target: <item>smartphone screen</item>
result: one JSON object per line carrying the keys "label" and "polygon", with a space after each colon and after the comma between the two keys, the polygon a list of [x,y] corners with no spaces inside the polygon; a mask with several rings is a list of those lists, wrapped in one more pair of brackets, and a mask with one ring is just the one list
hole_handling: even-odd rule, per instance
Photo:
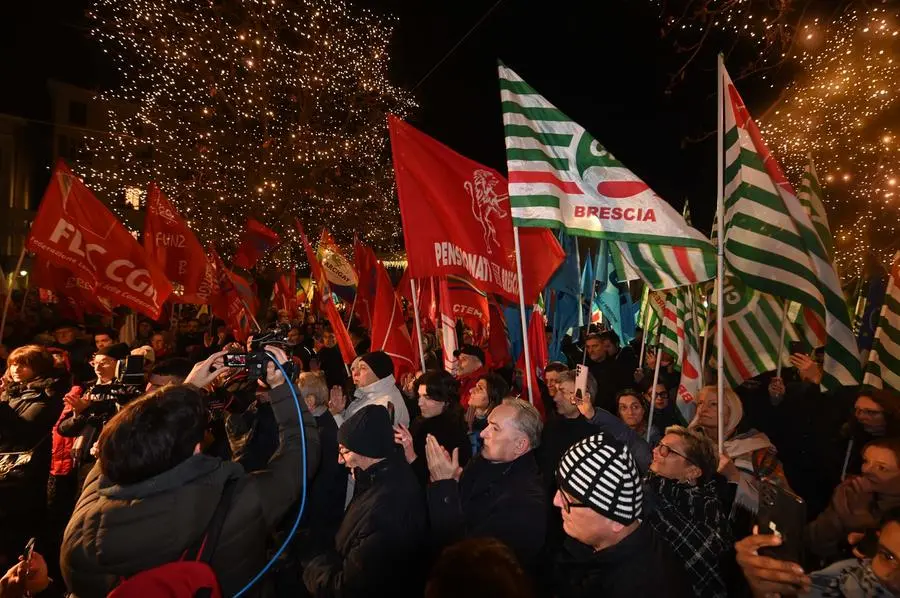
{"label": "smartphone screen", "polygon": [[247,366],[247,359],[248,355],[245,353],[226,353],[223,358],[224,367],[230,367],[241,368]]}

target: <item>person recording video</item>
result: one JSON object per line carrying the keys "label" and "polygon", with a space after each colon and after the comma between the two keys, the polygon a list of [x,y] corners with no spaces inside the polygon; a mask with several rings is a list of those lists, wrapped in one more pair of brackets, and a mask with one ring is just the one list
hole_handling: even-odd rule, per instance
{"label": "person recording video", "polygon": [[[266,545],[288,509],[295,504],[308,480],[314,476],[319,457],[319,442],[315,421],[301,401],[302,423],[292,396],[291,384],[267,358],[261,377],[277,423],[278,448],[261,472],[247,475],[240,464],[203,454],[201,447],[209,416],[205,390],[231,368],[225,368],[223,351],[195,365],[184,384],[168,385],[128,403],[106,424],[98,442],[98,462],[90,473],[63,539],[60,562],[67,589],[75,596],[105,596],[118,584],[138,583],[138,573],[152,573],[180,559],[204,535],[221,501],[227,501],[216,543],[212,548],[210,564],[224,595],[235,595],[262,569],[267,559]],[[285,352],[269,345],[264,348],[282,364],[289,362]],[[300,474],[304,458],[307,463],[307,480]],[[305,435],[305,450],[301,434],[301,424]]]}

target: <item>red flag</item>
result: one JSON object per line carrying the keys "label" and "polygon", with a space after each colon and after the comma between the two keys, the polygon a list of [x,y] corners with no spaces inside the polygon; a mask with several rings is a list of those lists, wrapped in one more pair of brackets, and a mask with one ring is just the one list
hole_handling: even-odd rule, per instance
{"label": "red flag", "polygon": [[356,293],[356,301],[354,314],[366,328],[372,330],[373,312],[377,283],[377,260],[373,250],[354,238],[354,263],[358,277]]}
{"label": "red flag", "polygon": [[[530,358],[532,369],[525,378],[526,386],[523,391],[523,398],[527,400],[529,396],[527,386],[530,385],[533,391],[532,396],[534,405],[545,420],[546,415],[538,380],[538,372],[543,372],[549,360],[545,329],[545,322],[541,311],[535,307],[532,313],[527,331],[528,335]],[[517,368],[525,372],[524,350],[517,361]]]}
{"label": "red flag", "polygon": [[376,293],[371,334],[372,350],[381,350],[388,354],[394,363],[394,374],[396,380],[400,380],[402,375],[407,372],[414,372],[419,364],[417,355],[414,351],[413,343],[406,325],[399,296],[395,292],[389,276],[384,266],[376,261],[375,265],[376,281]]}
{"label": "red flag", "polygon": [[184,287],[182,295],[172,298],[184,303],[204,304],[208,302],[213,282],[213,272],[203,248],[183,218],[174,208],[158,187],[151,183],[148,191],[143,243],[148,256],[159,265],[171,281],[179,283]]}
{"label": "red flag", "polygon": [[[480,345],[484,339],[484,335],[490,323],[488,299],[487,295],[479,290],[468,277],[447,276],[447,288],[448,294],[446,298],[449,302],[449,308],[454,320],[461,319],[465,325],[472,329],[474,337],[474,344]],[[443,295],[440,300],[445,300]]]}
{"label": "red flag", "polygon": [[242,240],[233,260],[233,264],[244,269],[251,269],[266,252],[280,242],[279,236],[263,224],[252,218],[248,218]]}
{"label": "red flag", "polygon": [[458,341],[456,331],[456,318],[452,308],[452,301],[447,278],[444,277],[439,280],[440,298],[440,321],[443,352],[443,360],[445,370],[456,376],[457,364],[457,360],[454,354],[458,347]]}
{"label": "red flag", "polygon": [[31,274],[31,283],[39,288],[49,290],[59,301],[58,306],[66,312],[65,317],[81,320],[85,313],[95,313],[110,314],[113,306],[104,298],[99,297],[95,294],[90,282],[78,275],[64,268],[59,267],[44,259],[35,260]]}
{"label": "red flag", "polygon": [[84,281],[96,295],[108,298],[114,303],[128,306],[155,319],[159,317],[161,307],[173,289],[164,273],[147,255],[131,234],[65,165],[61,160],[57,165],[41,203],[27,242],[28,249],[43,259],[70,271]]}
{"label": "red flag", "polygon": [[322,308],[332,328],[345,364],[351,363],[356,357],[356,353],[348,332],[336,308],[329,285],[323,270],[316,257],[315,253],[305,234],[302,224],[295,217],[295,226],[301,238],[311,269],[313,278],[316,282],[321,296]]}
{"label": "red flag", "polygon": [[[518,301],[518,285],[513,233],[506,180],[500,173],[462,156],[391,114],[389,118],[389,130],[410,275],[417,279],[433,276],[466,275],[483,291],[498,294],[511,301]],[[520,240],[523,258],[523,279],[527,304],[533,303],[549,279],[565,258],[565,254],[550,229],[520,229]]]}
{"label": "red flag", "polygon": [[512,360],[510,351],[506,320],[499,305],[494,300],[489,303],[490,323],[487,357],[490,363],[486,364],[490,369],[500,368],[510,364]]}
{"label": "red flag", "polygon": [[278,309],[282,309],[287,311],[293,315],[297,311],[296,269],[292,268],[290,277],[282,275],[277,279],[274,289],[274,298],[273,303]]}
{"label": "red flag", "polygon": [[222,318],[231,329],[236,339],[241,342],[247,341],[251,328],[250,324],[251,320],[248,308],[235,287],[233,282],[232,273],[226,269],[218,254],[213,247],[209,249],[209,260],[213,266],[215,282],[213,292],[210,297],[210,304],[215,314]]}

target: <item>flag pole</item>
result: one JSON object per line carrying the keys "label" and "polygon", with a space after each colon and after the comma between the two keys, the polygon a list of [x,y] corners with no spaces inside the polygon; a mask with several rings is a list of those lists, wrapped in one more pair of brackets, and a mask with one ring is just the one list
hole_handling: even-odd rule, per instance
{"label": "flag pole", "polygon": [[781,377],[782,371],[782,365],[784,350],[785,336],[787,328],[788,312],[789,301],[785,298],[782,302],[782,309],[783,313],[782,315],[780,336],[778,356],[776,377]]}
{"label": "flag pole", "polygon": [[410,276],[410,281],[414,314],[415,320],[415,325],[418,342],[418,348],[422,372],[426,371],[424,351],[419,312],[418,298],[415,280]]}
{"label": "flag pole", "polygon": [[349,327],[351,323],[355,309],[359,293],[357,286],[357,291],[354,295],[354,299],[351,305],[347,322],[347,326]]}
{"label": "flag pole", "polygon": [[514,238],[514,245],[515,249],[519,296],[520,318],[522,330],[526,373],[525,371],[525,382],[528,388],[528,395],[529,401],[533,406],[534,402],[533,391],[531,382],[532,368],[525,308],[524,286],[519,234],[519,227],[513,226]]}
{"label": "flag pole", "polygon": [[718,129],[717,142],[717,269],[718,276],[717,295],[717,319],[716,334],[717,356],[716,364],[717,368],[717,396],[718,452],[723,455],[724,445],[724,362],[723,339],[724,311],[724,284],[725,280],[724,261],[724,174],[723,170],[724,160],[724,58],[720,52],[717,59],[717,125]]}
{"label": "flag pole", "polygon": [[[575,252],[577,265],[579,276],[579,285],[578,302],[579,306],[578,313],[578,320],[579,332],[580,334],[580,329],[584,327],[584,319],[583,315],[584,297],[582,279],[583,270],[580,255],[580,250],[578,244],[577,237],[575,243]],[[589,328],[590,322],[588,322],[588,330]]]}
{"label": "flag pole", "polygon": [[646,440],[649,444],[652,427],[656,394],[656,388],[659,378],[661,360],[661,342],[658,340],[661,339],[661,334],[658,338],[656,353],[656,361],[654,371],[653,383],[651,393],[650,409],[648,419]]}
{"label": "flag pole", "polygon": [[[591,322],[590,314],[592,313],[593,304],[594,296],[595,298],[596,285],[599,278],[599,259],[597,265],[593,273],[594,275],[589,300],[589,310],[588,331],[590,330]],[[583,353],[582,367],[586,365],[587,354],[586,345],[586,340],[585,342],[585,349]],[[601,248],[599,251],[598,256],[604,254],[603,248],[607,240],[601,240]],[[583,313],[583,307],[579,306],[579,313]],[[608,272],[604,272],[605,279],[608,279]],[[604,269],[606,269],[606,264],[604,264]],[[577,247],[577,239],[576,241],[576,249]]]}
{"label": "flag pole", "polygon": [[649,322],[649,310],[651,309],[649,303],[649,296],[645,309],[642,328],[642,335],[641,352],[639,359],[638,369],[642,369],[643,365],[644,357],[646,350],[646,340],[649,332],[647,329]]}
{"label": "flag pole", "polygon": [[[0,320],[0,343],[2,343],[3,335],[4,335],[8,312],[11,302],[13,288],[12,290],[12,283],[7,290],[2,316],[2,320]],[[20,271],[23,263],[26,251],[26,243],[23,241],[23,246],[12,274],[13,276],[13,282]]]}

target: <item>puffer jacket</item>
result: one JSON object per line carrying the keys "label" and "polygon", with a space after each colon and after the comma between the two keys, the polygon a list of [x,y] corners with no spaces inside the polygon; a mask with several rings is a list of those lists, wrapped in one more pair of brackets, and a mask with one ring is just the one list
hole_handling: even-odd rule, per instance
{"label": "puffer jacket", "polygon": [[[297,411],[288,386],[282,385],[270,392],[271,404],[278,424],[279,448],[263,471],[246,474],[240,464],[201,454],[194,455],[168,471],[139,483],[127,486],[114,485],[96,465],[88,476],[84,489],[64,534],[60,562],[63,577],[73,597],[106,596],[121,578],[179,559],[183,551],[204,535],[228,479],[236,479],[234,494],[211,565],[216,573],[225,595],[235,595],[266,563],[266,545],[272,531],[289,508],[298,498],[305,482],[300,475],[303,452]],[[307,453],[308,478],[313,477],[319,458],[319,444],[315,421],[301,401]]]}
{"label": "puffer jacket", "polygon": [[[51,450],[51,431],[63,408],[63,396],[70,387],[70,377],[64,372],[59,372],[56,376],[36,379],[24,384],[10,382],[0,397],[0,458],[6,466],[0,465],[0,519],[30,510],[35,501],[42,505],[46,500],[46,483],[49,471]],[[14,461],[16,465],[9,467]]]}

